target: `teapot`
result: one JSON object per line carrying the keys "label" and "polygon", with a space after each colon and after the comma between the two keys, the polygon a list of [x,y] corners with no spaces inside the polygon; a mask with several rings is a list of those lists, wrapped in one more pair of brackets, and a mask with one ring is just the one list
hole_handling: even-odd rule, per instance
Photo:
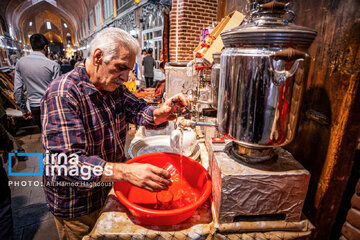
{"label": "teapot", "polygon": [[[196,138],[196,134],[194,130],[190,128],[184,128],[183,130],[177,129],[172,131],[170,135],[170,144],[171,148],[179,153],[181,153],[181,143],[182,145],[182,154],[187,157],[192,155],[196,146],[197,142]],[[182,135],[182,140],[181,137],[181,131],[183,132]]]}

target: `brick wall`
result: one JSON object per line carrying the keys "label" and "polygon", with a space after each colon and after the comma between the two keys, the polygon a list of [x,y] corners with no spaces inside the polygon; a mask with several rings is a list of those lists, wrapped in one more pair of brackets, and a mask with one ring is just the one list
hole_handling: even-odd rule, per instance
{"label": "brick wall", "polygon": [[172,0],[172,10],[170,13],[170,41],[169,45],[170,53],[170,62],[187,62],[193,59],[193,51],[199,43],[200,39],[201,30],[205,27],[210,25],[217,20],[217,12],[218,0]]}

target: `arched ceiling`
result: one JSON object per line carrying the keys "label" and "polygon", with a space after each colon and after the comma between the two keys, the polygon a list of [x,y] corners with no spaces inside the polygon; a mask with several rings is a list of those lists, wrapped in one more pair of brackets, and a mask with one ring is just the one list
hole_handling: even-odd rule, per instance
{"label": "arched ceiling", "polygon": [[63,41],[61,37],[57,34],[52,32],[48,32],[44,33],[44,35],[49,41],[50,42],[61,42]]}
{"label": "arched ceiling", "polygon": [[[67,29],[61,28],[61,30],[58,23],[57,28],[61,31],[61,37],[64,38],[68,31],[72,36],[76,36],[76,32],[87,15],[89,11],[89,6],[93,6],[99,0],[0,0],[0,13],[7,22],[18,29],[27,37],[29,32],[34,32],[39,31],[41,26],[35,26],[36,29],[32,28],[29,28],[29,21],[43,21],[48,20],[55,24],[59,22],[62,26],[64,22],[68,27]],[[53,33],[59,35],[58,31]]]}

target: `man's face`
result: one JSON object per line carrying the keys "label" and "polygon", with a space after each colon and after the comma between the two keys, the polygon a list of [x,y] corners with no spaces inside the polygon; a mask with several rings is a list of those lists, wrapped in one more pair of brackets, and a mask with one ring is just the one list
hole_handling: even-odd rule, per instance
{"label": "man's face", "polygon": [[95,85],[99,90],[103,90],[111,92],[115,91],[122,83],[128,81],[129,71],[132,70],[135,62],[135,56],[130,54],[130,53],[125,47],[120,47],[118,53],[110,62],[106,63],[103,60],[99,65],[96,73],[97,77],[97,81]]}

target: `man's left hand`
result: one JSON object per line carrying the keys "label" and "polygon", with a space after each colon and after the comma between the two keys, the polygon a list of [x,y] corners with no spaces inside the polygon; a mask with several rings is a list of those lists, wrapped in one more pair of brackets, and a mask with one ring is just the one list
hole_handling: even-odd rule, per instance
{"label": "man's left hand", "polygon": [[23,112],[23,117],[25,120],[29,120],[32,119],[31,113],[28,111],[27,112]]}
{"label": "man's left hand", "polygon": [[[168,100],[158,108],[154,110],[154,121],[156,125],[158,125],[164,122],[174,120],[176,117],[176,109],[181,109],[185,107],[189,107],[190,105],[189,100],[182,94],[177,94]],[[184,111],[186,111],[185,108]]]}

